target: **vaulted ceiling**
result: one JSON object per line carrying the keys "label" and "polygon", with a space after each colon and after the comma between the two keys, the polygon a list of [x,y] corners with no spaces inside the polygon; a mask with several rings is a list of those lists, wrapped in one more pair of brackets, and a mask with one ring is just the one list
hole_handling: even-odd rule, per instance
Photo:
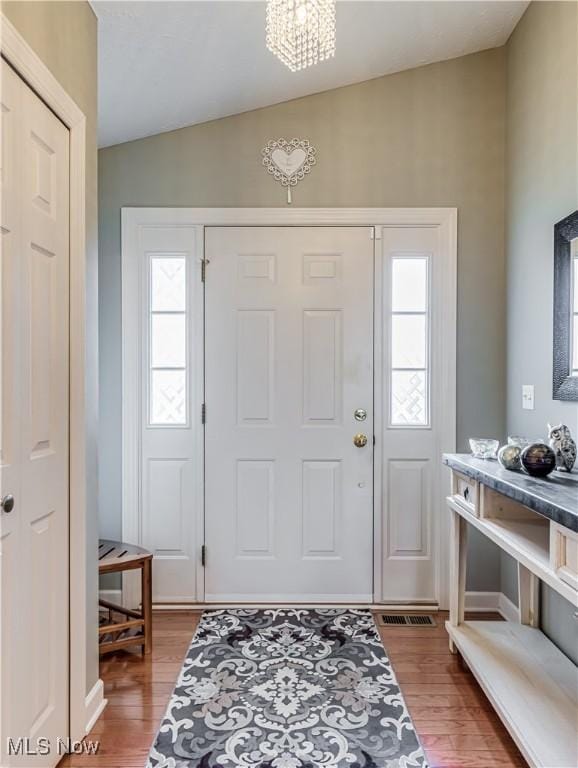
{"label": "vaulted ceiling", "polygon": [[265,48],[265,2],[242,1],[136,2],[91,0],[99,22],[99,146],[107,146],[293,99],[298,97],[494,47],[504,44],[527,6],[528,2],[394,2],[355,0],[339,0],[337,6],[336,58],[303,71],[292,73]]}

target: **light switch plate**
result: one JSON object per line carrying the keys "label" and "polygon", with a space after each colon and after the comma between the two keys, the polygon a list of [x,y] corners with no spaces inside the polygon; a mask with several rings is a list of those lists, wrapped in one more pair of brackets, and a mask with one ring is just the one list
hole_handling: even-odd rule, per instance
{"label": "light switch plate", "polygon": [[522,408],[526,410],[534,410],[534,385],[528,384],[522,386]]}

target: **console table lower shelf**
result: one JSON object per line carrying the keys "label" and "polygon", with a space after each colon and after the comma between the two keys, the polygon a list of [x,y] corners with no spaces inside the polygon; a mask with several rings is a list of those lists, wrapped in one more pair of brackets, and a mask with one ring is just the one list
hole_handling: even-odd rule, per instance
{"label": "console table lower shelf", "polygon": [[[450,613],[447,625],[451,650],[460,653],[527,761],[532,768],[578,768],[578,668],[540,629],[540,581],[577,608],[578,604],[578,472],[548,479],[534,478],[502,469],[498,463],[454,454],[443,457],[452,470],[452,485],[447,501],[450,514],[450,566],[449,593]],[[517,561],[519,621],[466,621],[465,602],[468,530],[474,528]]]}
{"label": "console table lower shelf", "polygon": [[578,754],[578,669],[538,628],[506,621],[465,621],[457,626],[445,623],[450,637],[509,731],[530,766],[547,766],[551,768],[575,768]]}

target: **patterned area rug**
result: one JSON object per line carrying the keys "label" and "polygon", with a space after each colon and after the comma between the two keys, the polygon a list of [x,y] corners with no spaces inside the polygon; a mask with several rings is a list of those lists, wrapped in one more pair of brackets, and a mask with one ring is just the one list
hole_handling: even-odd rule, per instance
{"label": "patterned area rug", "polygon": [[147,768],[238,767],[253,768],[426,768],[426,761],[388,659],[369,611],[332,609],[275,609],[259,610],[240,609],[205,612],[186,656],[184,665],[148,759]]}

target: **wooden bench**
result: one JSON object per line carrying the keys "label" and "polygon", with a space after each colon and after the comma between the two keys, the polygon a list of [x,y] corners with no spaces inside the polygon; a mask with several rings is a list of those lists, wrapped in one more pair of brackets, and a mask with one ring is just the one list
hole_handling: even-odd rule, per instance
{"label": "wooden bench", "polygon": [[[100,655],[135,645],[140,645],[146,655],[152,651],[152,576],[151,572],[152,554],[142,548],[116,541],[99,540],[99,575],[141,569],[142,603],[140,611],[127,608],[99,598],[99,606],[108,611],[108,621],[99,625],[99,651]],[[121,621],[114,621],[112,616],[116,613],[122,617]]]}

